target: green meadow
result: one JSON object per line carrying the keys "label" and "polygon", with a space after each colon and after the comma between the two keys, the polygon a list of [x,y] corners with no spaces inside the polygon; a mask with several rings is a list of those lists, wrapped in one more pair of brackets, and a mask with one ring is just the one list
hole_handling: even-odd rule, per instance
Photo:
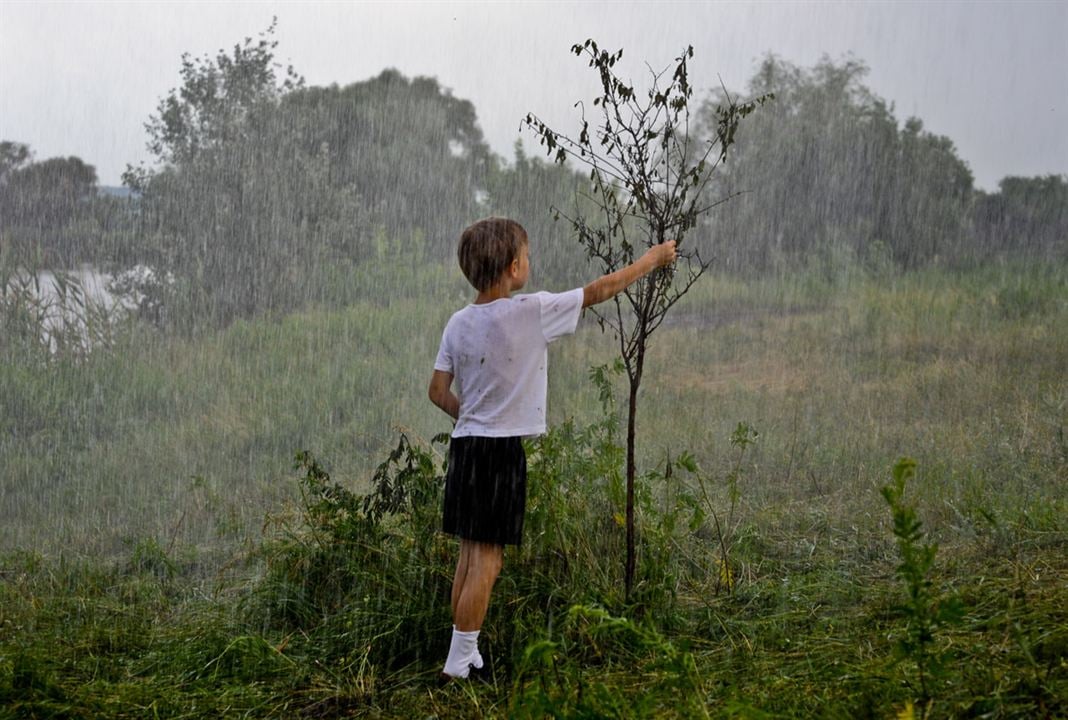
{"label": "green meadow", "polygon": [[[639,404],[639,579],[632,598],[623,595],[622,438],[618,416],[625,399],[623,379],[612,371],[615,343],[587,316],[576,335],[551,347],[549,435],[530,443],[529,516],[523,548],[508,551],[481,641],[494,666],[488,681],[442,685],[437,678],[449,641],[448,590],[456,546],[435,531],[444,446],[432,439],[451,425],[425,396],[443,322],[469,298],[458,272],[396,260],[387,274],[337,273],[323,297],[353,297],[348,306],[252,320],[179,339],[133,324],[106,351],[49,363],[4,360],[0,373],[0,717],[1063,717],[1068,704],[1068,266],[1019,264],[895,273],[852,267],[799,269],[753,280],[717,273],[701,280],[653,337]],[[882,491],[905,456],[915,461],[895,510],[920,522],[908,534]]]}

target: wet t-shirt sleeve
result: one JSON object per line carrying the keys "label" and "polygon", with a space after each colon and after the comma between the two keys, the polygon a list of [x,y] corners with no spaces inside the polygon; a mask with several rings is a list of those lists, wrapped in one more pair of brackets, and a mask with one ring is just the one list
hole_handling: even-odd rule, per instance
{"label": "wet t-shirt sleeve", "polygon": [[454,368],[453,357],[451,352],[449,338],[450,340],[449,324],[447,324],[443,332],[441,341],[436,359],[434,365],[434,369],[437,370],[455,374]]}
{"label": "wet t-shirt sleeve", "polygon": [[546,342],[550,343],[561,337],[575,332],[582,307],[583,297],[583,288],[578,288],[567,292],[559,293],[538,292],[533,295],[539,300],[541,311],[541,327]]}

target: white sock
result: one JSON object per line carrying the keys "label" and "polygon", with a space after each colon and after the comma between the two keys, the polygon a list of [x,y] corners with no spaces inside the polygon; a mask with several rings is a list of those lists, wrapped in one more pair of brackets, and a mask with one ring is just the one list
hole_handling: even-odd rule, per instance
{"label": "white sock", "polygon": [[[473,656],[471,660],[471,665],[476,669],[482,669],[484,665],[484,661],[478,649],[477,644],[477,637],[476,639],[476,644]],[[455,624],[452,625],[453,631],[457,630]]]}
{"label": "white sock", "polygon": [[473,661],[473,657],[477,652],[477,638],[480,631],[461,631],[454,629],[452,635],[449,653],[443,672],[451,677],[462,678],[467,678]]}

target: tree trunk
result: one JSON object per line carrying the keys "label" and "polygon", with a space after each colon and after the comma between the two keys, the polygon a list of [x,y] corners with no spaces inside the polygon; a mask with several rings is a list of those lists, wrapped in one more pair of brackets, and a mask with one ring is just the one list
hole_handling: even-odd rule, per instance
{"label": "tree trunk", "polygon": [[630,381],[628,404],[626,491],[626,526],[627,544],[625,574],[625,597],[629,603],[634,580],[636,561],[636,537],[634,521],[634,498],[636,473],[635,448],[636,403],[643,372],[645,347],[647,336],[645,313],[639,313],[639,332],[636,342],[636,349],[633,366],[627,369]]}

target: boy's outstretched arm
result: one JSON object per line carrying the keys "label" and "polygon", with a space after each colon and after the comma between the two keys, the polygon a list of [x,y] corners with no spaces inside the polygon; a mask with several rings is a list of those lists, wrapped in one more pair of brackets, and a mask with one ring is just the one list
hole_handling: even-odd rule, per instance
{"label": "boy's outstretched arm", "polygon": [[634,282],[657,268],[668,265],[676,259],[676,242],[672,240],[652,247],[640,258],[626,267],[597,279],[584,287],[583,308],[600,303],[613,297]]}
{"label": "boy's outstretched arm", "polygon": [[453,374],[440,370],[434,370],[429,387],[429,397],[432,402],[457,421],[460,405],[459,399],[450,390],[453,378]]}

